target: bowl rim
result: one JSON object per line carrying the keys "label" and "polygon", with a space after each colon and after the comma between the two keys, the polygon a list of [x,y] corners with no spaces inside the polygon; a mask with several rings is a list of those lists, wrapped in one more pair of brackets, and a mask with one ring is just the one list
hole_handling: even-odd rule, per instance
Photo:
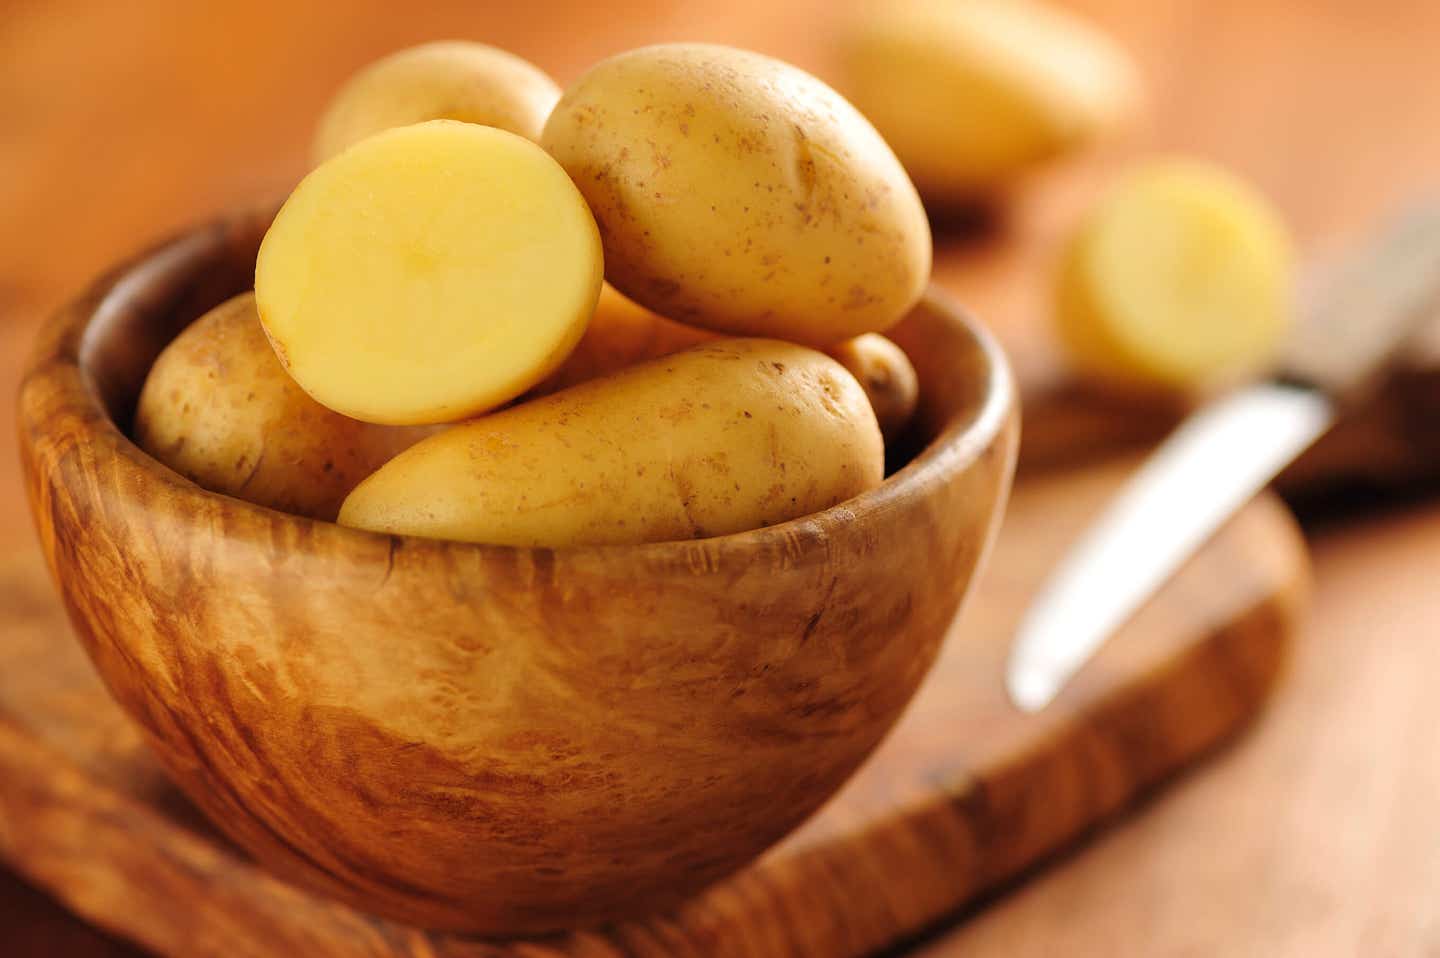
{"label": "bowl rim", "polygon": [[82,471],[109,475],[108,486],[168,486],[175,496],[167,511],[187,516],[187,524],[205,523],[214,531],[216,519],[237,518],[220,526],[227,537],[245,525],[273,527],[278,524],[313,533],[317,526],[363,553],[378,547],[389,563],[400,546],[408,553],[425,551],[451,557],[533,558],[613,561],[621,557],[648,567],[693,566],[696,546],[723,554],[772,553],[798,560],[806,542],[827,547],[840,533],[916,501],[966,471],[1000,441],[1017,408],[1016,382],[1006,357],[994,336],[946,292],[930,283],[915,307],[929,306],[945,321],[961,327],[974,343],[984,381],[982,398],[965,412],[955,414],[919,452],[876,487],[826,509],[761,528],[703,538],[627,544],[533,547],[469,542],[371,531],[285,512],[203,488],[150,456],[122,430],[101,396],[96,380],[81,358],[92,335],[110,311],[133,307],[134,285],[148,273],[166,271],[166,260],[178,260],[177,276],[194,267],[185,260],[221,243],[236,225],[255,219],[255,214],[233,214],[175,234],[104,273],[42,325],[21,374],[18,410],[20,439],[33,506],[36,486],[57,480],[58,461],[52,455],[42,471],[33,453],[48,435],[43,420],[58,415],[69,419],[77,441],[88,447]]}

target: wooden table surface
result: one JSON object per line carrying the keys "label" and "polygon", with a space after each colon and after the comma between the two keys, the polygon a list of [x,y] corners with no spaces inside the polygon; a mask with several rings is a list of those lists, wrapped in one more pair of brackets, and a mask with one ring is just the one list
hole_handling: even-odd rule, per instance
{"label": "wooden table surface", "polygon": [[[1440,707],[1431,678],[1439,672],[1440,501],[1418,501],[1312,526],[1317,581],[1314,618],[1271,712],[1248,737],[1101,837],[911,949],[921,955],[1440,955],[1440,752],[1433,743]],[[533,0],[529,3],[239,2],[0,0],[0,422],[12,422],[18,366],[38,320],[107,264],[181,225],[286,189],[301,171],[310,125],[325,98],[350,69],[393,47],[446,35],[483,39],[527,55],[565,81],[605,53],[659,39],[705,39],[755,47],[825,73],[835,4],[827,1]],[[943,276],[1029,362],[1047,362],[1035,335],[1044,318],[1043,283],[1055,232],[1118,158],[1142,149],[1201,151],[1246,173],[1277,199],[1309,252],[1322,249],[1387,205],[1440,179],[1440,5],[1431,0],[1074,0],[1133,47],[1152,84],[1151,122],[1121,149],[1038,183],[1008,231],[990,244],[942,254]],[[0,937],[6,956],[132,954],[76,922],[12,876],[0,872]],[[0,553],[33,549],[12,443],[0,443]],[[1052,212],[1034,219],[1023,212],[1038,203]]]}

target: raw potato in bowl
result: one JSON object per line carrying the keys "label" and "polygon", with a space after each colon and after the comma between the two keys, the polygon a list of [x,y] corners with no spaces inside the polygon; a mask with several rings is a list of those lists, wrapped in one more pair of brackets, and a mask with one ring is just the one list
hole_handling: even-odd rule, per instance
{"label": "raw potato in bowl", "polygon": [[702,345],[447,430],[410,449],[366,480],[348,497],[338,518],[341,524],[384,532],[506,545],[554,547],[627,544],[708,537],[758,528],[829,508],[881,483],[885,453],[874,415],[856,380],[834,360],[804,347],[770,340],[730,339]]}
{"label": "raw potato in bowl", "polygon": [[561,91],[541,69],[508,52],[479,43],[462,41],[440,41],[405,49],[380,59],[352,77],[331,101],[319,125],[313,149],[314,163],[318,165],[359,141],[384,130],[435,119],[448,119],[496,127],[536,141]]}
{"label": "raw potato in bowl", "polygon": [[[557,371],[531,391],[530,397],[545,395],[660,357],[670,355],[699,344],[725,338],[716,333],[671,321],[623,297],[607,285],[603,290],[593,318],[579,344]],[[848,370],[862,387],[875,413],[887,446],[896,439],[910,421],[918,402],[918,378],[905,352],[882,335],[872,333],[846,340],[827,348],[825,352]]]}
{"label": "raw potato in bowl", "polygon": [[139,398],[134,425],[135,442],[155,458],[205,488],[283,511],[333,521],[344,499],[358,483],[398,453],[435,431],[427,427],[391,427],[356,421],[329,410],[310,397],[286,374],[262,331],[251,292],[222,303],[188,326],[159,356],[150,371]]}
{"label": "raw potato in bowl", "polygon": [[286,370],[316,399],[338,412],[370,422],[414,425],[457,421],[509,402],[553,372],[579,341],[594,309],[602,283],[601,247],[593,216],[563,169],[533,142],[499,129],[448,120],[435,120],[385,131],[361,142],[313,170],[287,199],[264,238],[256,260],[255,291],[261,321]]}
{"label": "raw potato in bowl", "polygon": [[895,441],[912,419],[919,401],[919,385],[917,373],[903,350],[884,336],[871,333],[832,346],[826,353],[843,365],[858,381],[870,402],[887,445]]}
{"label": "raw potato in bowl", "polygon": [[580,341],[559,368],[531,391],[530,396],[546,395],[603,376],[611,374],[644,361],[676,353],[693,346],[720,338],[719,334],[669,320],[631,301],[606,284],[602,289],[595,311]]}
{"label": "raw potato in bowl", "polygon": [[925,213],[905,171],[868,121],[837,93],[803,70],[759,54],[715,45],[673,44],[642,48],[603,60],[566,91],[547,123],[541,142],[574,179],[595,214],[604,243],[607,279],[628,297],[672,319],[733,334],[774,337],[821,347],[895,324],[918,301],[931,272],[931,238]]}

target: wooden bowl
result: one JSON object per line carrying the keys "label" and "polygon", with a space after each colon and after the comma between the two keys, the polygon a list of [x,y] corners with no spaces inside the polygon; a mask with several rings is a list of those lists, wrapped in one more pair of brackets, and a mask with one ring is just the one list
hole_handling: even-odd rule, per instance
{"label": "wooden bowl", "polygon": [[827,511],[763,530],[696,541],[564,550],[495,547],[379,535],[288,515],[202,490],[147,456],[125,437],[137,396],[152,359],[193,317],[251,284],[255,252],[268,216],[235,218],[186,235],[109,275],[44,329],[21,389],[20,430],[30,501],[44,551],[75,628],[111,692],[144,729],[175,782],[237,843],[281,876],[400,922],[493,935],[517,935],[588,925],[672,904],[757,857],[833,794],[889,730],[931,665],[999,522],[1013,469],[1017,414],[1011,375],[994,343],[952,308],[931,297],[894,334],[916,363],[923,391],[916,456],[875,490]]}

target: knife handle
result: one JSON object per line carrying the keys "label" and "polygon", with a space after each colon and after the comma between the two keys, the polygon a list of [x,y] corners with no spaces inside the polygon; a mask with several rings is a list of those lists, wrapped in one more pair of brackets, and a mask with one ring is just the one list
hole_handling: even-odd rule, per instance
{"label": "knife handle", "polygon": [[1339,264],[1338,269],[1304,306],[1304,318],[1282,352],[1279,367],[1281,380],[1319,389],[1344,406],[1353,406],[1371,396],[1402,355],[1418,348],[1440,351],[1440,332],[1434,329],[1440,319],[1440,202],[1413,208],[1389,225],[1376,240]]}

